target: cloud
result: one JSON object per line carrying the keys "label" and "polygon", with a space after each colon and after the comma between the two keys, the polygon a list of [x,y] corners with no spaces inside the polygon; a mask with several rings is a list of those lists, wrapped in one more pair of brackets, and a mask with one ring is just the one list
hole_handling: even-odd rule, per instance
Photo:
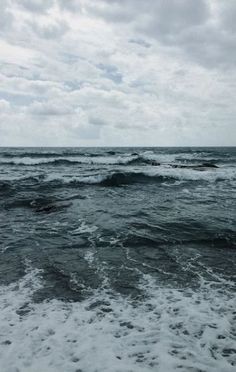
{"label": "cloud", "polygon": [[235,50],[234,46],[236,38],[236,28],[235,24],[236,10],[235,0],[231,0],[224,2],[217,0],[148,0],[144,2],[140,0],[131,0],[123,1],[111,0],[113,1],[103,0],[99,2],[92,0],[88,6],[89,11],[96,16],[104,18],[107,22],[116,23],[129,24],[131,29],[139,35],[155,40],[165,46],[179,49],[180,54],[182,52],[189,58],[195,62],[209,68],[220,67],[224,68],[230,66],[235,63]]}
{"label": "cloud", "polygon": [[83,6],[81,5],[84,3],[80,0],[57,0],[57,2],[59,6],[62,10],[66,10],[70,12],[79,12],[81,11]]}
{"label": "cloud", "polygon": [[229,0],[226,2],[221,1],[221,2],[218,0],[217,4],[218,6],[217,8],[219,21],[221,26],[224,29],[232,33],[233,34],[235,34],[236,30],[235,18],[236,16],[236,2],[233,0]]}
{"label": "cloud", "polygon": [[9,112],[10,106],[9,102],[3,99],[0,99],[0,113],[2,114],[8,112]]}
{"label": "cloud", "polygon": [[8,0],[1,0],[0,5],[0,33],[4,31],[5,31],[11,27],[14,18],[13,17],[13,16],[9,10],[9,7]]}
{"label": "cloud", "polygon": [[47,23],[42,23],[29,21],[28,24],[38,37],[45,39],[57,39],[62,37],[66,32],[69,28],[65,21],[59,21],[57,22],[55,21]]}
{"label": "cloud", "polygon": [[123,78],[122,74],[118,71],[117,67],[115,66],[104,64],[100,63],[102,64],[98,64],[97,67],[104,73],[101,75],[109,79],[110,79],[116,83],[121,83]]}
{"label": "cloud", "polygon": [[69,115],[73,113],[73,109],[70,106],[60,102],[34,102],[29,108],[29,112],[34,115],[47,116],[45,117],[52,116],[58,116]]}
{"label": "cloud", "polygon": [[66,1],[58,0],[33,1],[27,0],[3,0],[0,4],[0,49],[0,145],[93,145],[231,145],[235,144],[236,86],[235,48],[236,34],[234,19],[236,12],[235,1],[205,0],[70,0]]}
{"label": "cloud", "polygon": [[87,6],[91,12],[112,22],[128,22],[132,23],[136,22],[135,26],[139,26],[145,31],[161,36],[161,37],[166,34],[174,34],[177,30],[179,33],[183,29],[204,23],[207,19],[209,15],[209,5],[207,0],[182,0],[149,0],[145,1],[139,0],[118,0],[100,0],[102,1],[91,0]]}
{"label": "cloud", "polygon": [[139,45],[146,48],[150,48],[151,46],[151,44],[146,41],[142,39],[137,38],[135,39],[130,39],[129,42],[135,44]]}
{"label": "cloud", "polygon": [[49,10],[53,5],[54,1],[52,0],[15,0],[17,4],[22,7],[26,10],[35,13],[43,13]]}

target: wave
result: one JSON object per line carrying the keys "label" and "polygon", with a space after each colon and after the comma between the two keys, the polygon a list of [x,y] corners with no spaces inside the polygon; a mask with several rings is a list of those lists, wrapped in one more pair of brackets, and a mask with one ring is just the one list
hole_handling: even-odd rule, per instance
{"label": "wave", "polygon": [[7,161],[6,160],[0,161],[0,165],[15,166],[33,166],[37,165],[44,166],[48,165],[59,166],[68,165],[66,166],[75,165],[87,164],[90,165],[98,164],[111,165],[138,165],[151,165],[156,166],[161,164],[153,159],[146,159],[141,156],[129,156],[125,157],[119,156],[116,157],[112,156],[98,156],[100,155],[94,156],[94,153],[93,156],[80,156],[69,158],[65,158],[65,157],[45,159],[41,157],[36,159],[28,157],[17,158],[13,160]]}
{"label": "wave", "polygon": [[[1,164],[12,165],[30,165],[47,164],[64,165],[68,160],[67,164],[82,163],[108,164],[129,165],[150,165],[171,164],[175,162],[179,162],[183,164],[196,163],[198,164],[206,162],[215,164],[219,162],[222,163],[228,163],[234,161],[234,152],[230,153],[219,151],[205,151],[196,149],[189,151],[177,151],[170,150],[166,152],[162,150],[147,150],[143,149],[136,151],[114,149],[93,149],[88,150],[82,149],[63,149],[47,151],[42,149],[37,151],[31,150],[21,151],[17,150],[8,152],[5,151],[1,153]],[[58,160],[64,160],[61,162]]]}
{"label": "wave", "polygon": [[168,182],[175,182],[176,178],[169,176],[162,175],[158,174],[150,174],[143,172],[126,172],[118,171],[108,174],[101,174],[68,178],[70,179],[57,179],[59,178],[49,180],[48,178],[47,182],[48,186],[56,187],[61,186],[69,186],[73,187],[87,185],[94,185],[106,187],[116,187],[134,184],[157,183]]}
{"label": "wave", "polygon": [[127,171],[124,170],[120,171],[114,171],[109,173],[92,175],[80,177],[77,177],[71,180],[65,182],[83,184],[92,184],[110,187],[134,184],[153,183],[174,183],[177,181],[192,182],[196,181],[197,182],[202,181],[207,182],[230,181],[234,181],[236,178],[236,173],[235,169],[223,170],[216,168],[208,168],[204,166],[200,166],[199,168],[176,168],[168,167],[170,168],[158,167],[152,168],[146,171],[133,171],[135,170]]}
{"label": "wave", "polygon": [[[28,151],[22,152],[5,152],[1,153],[1,157],[7,159],[13,159],[17,158],[21,159],[26,158],[38,159],[42,158],[46,159],[55,158],[78,157],[86,157],[91,158],[102,157],[119,155],[123,154],[121,152],[117,151],[109,150],[111,151],[93,152],[94,153],[87,151],[76,151],[50,152],[38,151],[40,152],[32,152]],[[123,155],[127,155],[124,152]]]}
{"label": "wave", "polygon": [[43,182],[38,181],[38,185],[40,188],[49,187],[47,188],[69,187],[73,187],[89,185],[94,185],[106,187],[116,187],[134,184],[140,184],[153,182],[154,183],[158,183],[171,181],[174,182],[176,178],[164,176],[156,174],[157,175],[151,175],[140,172],[123,172],[119,171],[108,174],[99,174],[95,175],[83,176],[64,178],[48,178]]}
{"label": "wave", "polygon": [[54,166],[60,166],[83,165],[81,164],[90,165],[97,165],[101,164],[106,165],[136,166],[159,166],[163,165],[168,166],[175,168],[215,168],[219,167],[214,162],[210,161],[206,161],[190,164],[185,162],[183,163],[165,162],[162,164],[156,159],[153,157],[149,157],[138,155],[125,156],[127,157],[119,156],[115,157],[107,156],[99,156],[95,159],[90,157],[82,156],[75,158],[57,158],[43,159],[45,158],[32,159],[28,157],[16,159],[8,161],[4,160],[0,161],[0,165],[15,166],[26,166],[30,167],[38,165],[41,166],[53,165]]}
{"label": "wave", "polygon": [[[22,371],[27,367],[30,371],[49,370],[55,372],[78,370],[89,372],[100,371],[128,371],[147,372],[157,370],[161,372],[182,370],[181,372],[206,370],[211,371],[234,371],[234,321],[235,300],[227,287],[213,288],[210,283],[204,282],[200,290],[182,290],[161,286],[146,274],[140,282],[140,287],[145,291],[146,295],[141,302],[132,303],[132,301],[105,289],[94,290],[90,296],[81,302],[71,302],[54,299],[36,303],[33,298],[46,288],[47,283],[42,279],[43,270],[31,269],[18,283],[0,287],[0,315],[1,335],[0,354],[2,370],[7,371],[17,368]],[[199,346],[196,353],[196,342]],[[21,342],[23,336],[25,342]]]}
{"label": "wave", "polygon": [[[40,176],[20,178],[6,182],[1,182],[0,187],[0,193],[4,193],[24,191],[26,187],[38,192],[66,187],[67,188],[75,188],[80,187],[87,186],[116,187],[121,187],[126,185],[137,184],[155,183],[170,182],[176,182],[175,178],[159,175],[150,175],[140,172],[139,173],[133,172],[113,172],[113,173],[101,175],[101,174],[85,176],[71,177],[66,178],[64,177],[58,177],[49,176],[51,177]],[[28,205],[28,202],[25,203]]]}
{"label": "wave", "polygon": [[64,159],[54,159],[54,160],[43,163],[41,164],[50,165],[59,166],[64,165],[68,165],[66,166],[73,165],[82,164],[82,162],[77,160],[72,160],[66,159],[62,158]]}
{"label": "wave", "polygon": [[173,178],[171,177],[167,177],[159,175],[149,175],[141,172],[137,173],[131,172],[116,172],[110,175],[109,175],[101,181],[98,183],[103,186],[110,186],[108,187],[127,185],[137,183],[157,182],[161,182],[169,180],[173,180]]}
{"label": "wave", "polygon": [[[117,167],[111,168],[99,168],[96,172],[89,170],[88,174],[82,174],[79,168],[77,173],[67,174],[69,175],[57,171],[56,175],[49,167],[49,171],[37,174],[35,173],[28,177],[21,177],[12,179],[2,179],[0,183],[0,194],[15,192],[26,188],[31,188],[35,191],[48,190],[59,188],[69,187],[73,188],[80,187],[84,185],[95,185],[105,187],[116,187],[135,184],[146,184],[151,183],[162,184],[168,186],[174,184],[200,182],[211,183],[228,181],[232,187],[236,179],[236,171],[235,167],[219,168],[216,166],[205,163],[198,166],[186,166],[178,165],[156,166],[139,169],[126,168],[124,163],[118,171]],[[70,164],[67,160],[63,159],[57,159],[53,165]]]}
{"label": "wave", "polygon": [[185,164],[170,164],[171,167],[176,168],[182,168],[196,170],[200,170],[212,168],[219,168],[216,164],[209,162],[204,162],[200,164],[193,164],[189,165]]}
{"label": "wave", "polygon": [[[43,152],[23,152],[7,153],[3,153],[2,152],[1,157],[6,158],[23,158],[27,157],[34,158],[52,158],[71,157],[84,156],[91,157],[95,157],[103,155],[100,153],[91,153],[78,151],[76,152],[73,151],[69,152],[45,152],[41,151]],[[112,155],[112,152],[106,152],[111,155]]]}
{"label": "wave", "polygon": [[[146,158],[142,156],[132,155],[136,157],[126,160],[125,165],[145,165],[160,166],[161,164],[157,160],[153,159]],[[121,163],[120,164],[121,166]]]}
{"label": "wave", "polygon": [[30,167],[38,165],[42,166],[45,165],[52,165],[56,166],[65,165],[71,165],[82,164],[82,162],[70,160],[68,159],[55,159],[47,161],[47,160],[32,161],[31,159],[24,160],[20,161],[2,161],[1,160],[0,165],[15,166],[26,166]]}

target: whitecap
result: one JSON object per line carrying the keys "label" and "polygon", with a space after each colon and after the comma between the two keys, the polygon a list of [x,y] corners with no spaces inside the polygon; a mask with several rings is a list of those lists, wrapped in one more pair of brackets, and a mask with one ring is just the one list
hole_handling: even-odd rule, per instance
{"label": "whitecap", "polygon": [[0,288],[0,370],[6,372],[66,372],[82,371],[87,372],[142,372],[157,371],[162,372],[187,371],[202,371],[213,372],[218,371],[231,372],[235,371],[236,357],[235,352],[235,298],[227,289],[213,288],[210,283],[204,282],[199,290],[159,287],[151,277],[145,275],[140,285],[146,293],[146,298],[141,302],[134,302],[104,289],[97,290],[83,302],[70,303],[54,300],[37,303],[32,302],[32,295],[44,285],[38,270],[33,270],[17,283]]}

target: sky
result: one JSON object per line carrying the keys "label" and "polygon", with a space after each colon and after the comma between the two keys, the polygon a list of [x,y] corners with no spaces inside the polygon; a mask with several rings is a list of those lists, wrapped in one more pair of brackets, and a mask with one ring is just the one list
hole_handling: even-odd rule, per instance
{"label": "sky", "polygon": [[206,0],[0,0],[0,146],[236,146],[236,0]]}

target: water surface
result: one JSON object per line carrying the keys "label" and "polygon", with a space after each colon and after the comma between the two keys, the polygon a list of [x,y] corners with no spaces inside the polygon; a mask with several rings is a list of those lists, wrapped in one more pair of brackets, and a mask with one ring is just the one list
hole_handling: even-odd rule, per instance
{"label": "water surface", "polygon": [[0,370],[4,372],[106,372],[187,371],[221,372],[236,371],[236,302],[235,298],[236,258],[236,148],[14,148],[1,148],[0,154]]}

